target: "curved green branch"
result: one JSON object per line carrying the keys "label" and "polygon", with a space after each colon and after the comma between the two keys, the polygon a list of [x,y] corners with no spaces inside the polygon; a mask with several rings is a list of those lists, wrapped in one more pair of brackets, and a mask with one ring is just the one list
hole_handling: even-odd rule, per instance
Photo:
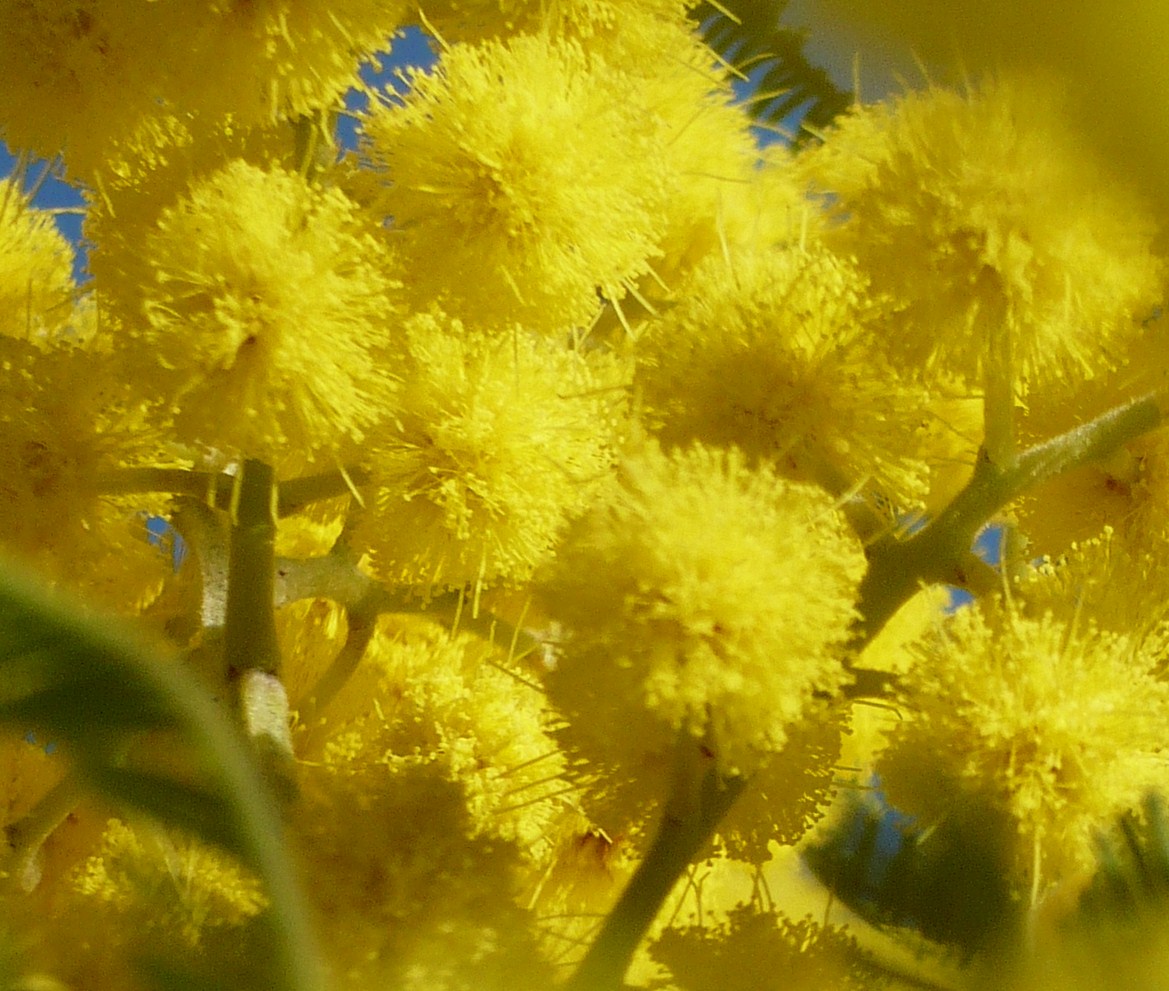
{"label": "curved green branch", "polygon": [[861,585],[860,610],[862,617],[852,645],[858,650],[877,634],[898,608],[923,584],[948,583],[965,587],[970,584],[970,549],[979,530],[1003,507],[1028,490],[1063,473],[1106,458],[1124,444],[1159,426],[1164,416],[1157,395],[1148,395],[1121,406],[1023,453],[1006,465],[997,465],[983,451],[968,484],[940,514],[906,540],[888,536],[870,546],[870,566]]}
{"label": "curved green branch", "polygon": [[693,737],[683,731],[676,751],[674,777],[656,837],[612,911],[608,914],[597,937],[563,991],[618,991],[634,953],[658,913],[666,897],[708,840],[747,784],[745,777],[724,778]]}

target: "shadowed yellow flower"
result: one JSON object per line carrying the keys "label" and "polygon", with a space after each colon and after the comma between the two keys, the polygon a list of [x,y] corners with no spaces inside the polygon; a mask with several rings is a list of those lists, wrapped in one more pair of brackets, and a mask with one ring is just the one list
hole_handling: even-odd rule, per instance
{"label": "shadowed yellow flower", "polygon": [[417,4],[429,24],[445,42],[473,41],[519,34],[548,34],[559,37],[595,40],[597,36],[615,36],[635,30],[650,19],[674,23],[683,22],[688,3],[683,0],[552,0],[536,4],[523,0],[439,0]]}
{"label": "shadowed yellow flower", "polygon": [[[537,684],[530,682],[494,645],[466,634],[453,635],[433,622],[384,617],[378,621],[359,670],[326,710],[322,729],[313,733],[313,739],[325,739],[322,758],[337,774],[362,776],[371,799],[399,768],[393,755],[422,755],[435,775],[458,783],[463,796],[467,828],[477,835],[500,837],[516,844],[523,857],[538,863],[550,854],[564,804],[563,755],[547,731],[544,695]],[[317,759],[311,750],[302,756]]]}
{"label": "shadowed yellow flower", "polygon": [[841,746],[849,731],[840,710],[817,707],[805,720],[788,728],[786,742],[782,750],[767,757],[753,775],[749,786],[719,824],[716,846],[728,860],[759,866],[771,861],[776,844],[787,846],[796,843],[827,811],[840,778]]}
{"label": "shadowed yellow flower", "polygon": [[697,925],[667,928],[649,949],[655,960],[669,967],[674,980],[670,987],[679,991],[755,991],[762,974],[783,975],[783,986],[794,991],[868,991],[882,986],[861,962],[854,940],[840,928],[816,924],[809,916],[797,921],[753,905],[741,904],[728,912],[725,920],[714,926]]}
{"label": "shadowed yellow flower", "polygon": [[1053,4],[1047,0],[866,0],[796,0],[790,4],[793,22],[810,28],[817,40],[840,45],[846,53],[860,52],[862,81],[885,66],[909,79],[920,78],[923,65],[930,78],[958,82],[987,71],[1036,68],[1060,74],[1067,89],[1072,117],[1082,125],[1082,133],[1108,160],[1121,163],[1126,174],[1141,184],[1143,193],[1156,197],[1161,215],[1169,198],[1169,118],[1163,110],[1169,100],[1169,77],[1161,70],[1167,11],[1161,0],[1114,0],[1110,3]]}
{"label": "shadowed yellow flower", "polygon": [[857,258],[877,291],[891,293],[900,310],[889,322],[888,350],[908,368],[931,364],[977,383],[989,361],[1007,361],[1021,384],[1070,386],[1115,366],[1160,297],[1161,264],[1151,253],[1153,222],[1149,213],[1092,154],[1070,121],[1053,82],[1018,75],[985,85],[968,95],[937,89],[857,110],[826,135],[825,144],[804,156],[803,166],[840,221],[832,243]]}
{"label": "shadowed yellow flower", "polygon": [[294,118],[338,105],[347,88],[358,85],[359,62],[384,49],[405,20],[406,3],[398,0],[211,0],[167,5],[165,29],[169,37],[185,43],[184,57],[172,67],[174,102],[178,107],[216,114],[229,113],[247,124]]}
{"label": "shadowed yellow flower", "polygon": [[649,416],[664,444],[680,444],[695,439],[718,445],[736,445],[751,457],[772,461],[783,475],[820,485],[840,495],[873,481],[899,504],[922,500],[927,478],[927,465],[906,448],[905,435],[917,425],[928,397],[922,388],[904,380],[881,357],[873,321],[881,312],[854,266],[819,247],[791,247],[768,250],[741,250],[728,259],[714,253],[688,280],[686,296],[647,330],[637,346],[638,374]]}
{"label": "shadowed yellow flower", "polygon": [[157,58],[157,45],[167,41],[159,31],[159,13],[171,4],[116,0],[8,0],[0,6],[0,125],[8,147],[31,152],[48,160],[60,154],[71,173],[84,178],[101,162],[112,140],[131,135],[143,118],[157,110],[156,100],[168,60]]}
{"label": "shadowed yellow flower", "polygon": [[929,828],[955,808],[982,808],[990,822],[996,814],[1008,817],[1014,848],[1003,851],[1024,893],[1041,893],[1047,883],[1094,869],[1096,831],[1108,829],[1119,815],[1138,806],[1146,792],[1169,786],[1169,759],[1163,730],[1169,717],[1169,685],[1151,675],[1156,658],[1124,634],[1099,629],[1085,618],[1057,619],[1050,612],[1033,618],[1020,615],[1010,606],[966,608],[953,615],[931,642],[918,648],[921,661],[905,676],[907,717],[878,768],[891,801]]}
{"label": "shadowed yellow flower", "polygon": [[0,547],[33,563],[48,577],[80,589],[111,607],[132,612],[154,595],[171,566],[163,554],[149,545],[142,510],[160,500],[102,499],[103,475],[123,465],[146,459],[166,463],[160,432],[126,396],[125,383],[118,379],[119,370],[99,341],[57,342],[52,348],[0,334],[0,373],[5,387],[0,391]]}
{"label": "shadowed yellow flower", "polygon": [[216,118],[228,113],[244,124],[269,123],[336,108],[347,88],[357,84],[359,63],[383,48],[402,23],[406,4],[393,0],[297,0],[179,0],[12,0],[0,6],[0,118],[8,145],[49,159],[60,153],[70,174],[86,180],[105,163],[112,146],[151,133],[160,112]]}
{"label": "shadowed yellow flower", "polygon": [[448,775],[447,766],[424,752],[408,754],[379,753],[377,762],[360,761],[364,748],[356,740],[351,755],[338,746],[326,764],[312,762],[302,770],[303,800],[292,823],[305,877],[322,879],[309,887],[328,963],[343,988],[396,988],[402,991],[508,991],[520,987],[551,987],[550,966],[537,957],[531,915],[517,904],[520,858],[515,845],[480,833],[469,814],[464,789]]}
{"label": "shadowed yellow flower", "polygon": [[260,882],[225,854],[185,838],[175,838],[148,826],[132,827],[118,820],[110,820],[99,852],[89,859],[78,872],[73,884],[81,894],[98,898],[134,921],[125,927],[128,933],[146,927],[156,939],[180,941],[192,947],[199,946],[207,931],[221,927],[238,927],[262,911],[267,904]]}

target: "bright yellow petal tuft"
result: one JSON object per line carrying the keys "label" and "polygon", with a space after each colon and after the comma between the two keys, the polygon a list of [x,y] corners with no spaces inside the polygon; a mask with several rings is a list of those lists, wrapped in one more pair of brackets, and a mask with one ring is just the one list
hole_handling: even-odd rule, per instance
{"label": "bright yellow petal tuft", "polygon": [[411,271],[410,284],[421,309],[436,301],[451,315],[481,326],[504,327],[517,323],[551,333],[589,324],[604,299],[621,300],[632,281],[647,271],[663,224],[664,171],[652,128],[647,130],[633,79],[599,61],[590,61],[576,44],[526,36],[507,43],[449,49],[433,73],[411,75],[411,91],[399,105],[377,107],[364,122],[364,152],[382,181],[365,193],[380,214],[394,219],[393,238]]}
{"label": "bright yellow petal tuft", "polygon": [[686,730],[704,743],[724,773],[750,772],[787,742],[792,728],[813,706],[813,695],[833,695],[847,679],[838,654],[852,620],[856,588],[865,567],[862,550],[829,496],[818,488],[781,479],[770,467],[747,468],[743,455],[699,446],[665,455],[652,446],[622,465],[623,484],[580,521],[561,550],[546,592],[551,614],[567,626],[562,653],[548,679],[549,697],[569,721],[563,735],[567,747],[617,784],[629,777],[641,777],[636,790],[663,795],[677,732]]}
{"label": "bright yellow petal tuft", "polygon": [[617,364],[585,356],[521,330],[500,337],[477,334],[458,323],[427,315],[411,318],[406,329],[409,352],[401,367],[405,380],[394,418],[371,435],[369,466],[374,494],[356,535],[371,548],[377,573],[390,581],[453,587],[525,580],[547,557],[564,524],[584,506],[609,473],[623,420],[625,371]]}
{"label": "bright yellow petal tuft", "polygon": [[924,498],[928,467],[908,450],[904,439],[920,420],[928,395],[921,387],[903,379],[881,358],[873,319],[881,313],[856,267],[820,248],[792,248],[740,251],[729,260],[713,254],[688,281],[686,297],[646,331],[636,350],[647,410],[663,444],[679,444],[695,439],[718,445],[736,445],[751,457],[770,460],[787,476],[817,484],[840,495],[873,482],[901,506]]}
{"label": "bright yellow petal tuft", "polygon": [[393,284],[377,264],[378,248],[363,228],[355,206],[338,191],[316,188],[300,177],[276,168],[266,171],[238,160],[196,184],[175,206],[164,211],[143,249],[151,261],[155,283],[145,289],[139,353],[153,354],[163,401],[173,409],[178,439],[235,455],[276,460],[289,448],[309,454],[336,451],[347,440],[360,440],[363,430],[383,414],[383,404],[392,393],[392,380],[375,356],[387,338],[394,307]]}
{"label": "bright yellow petal tuft", "polygon": [[1002,851],[1023,891],[1041,891],[1046,883],[1094,869],[1096,831],[1108,829],[1119,815],[1138,806],[1148,790],[1164,790],[1169,783],[1169,754],[1165,753],[1164,728],[1169,717],[1169,686],[1150,675],[1155,658],[1137,647],[1127,635],[1098,629],[1086,620],[1024,617],[1008,606],[988,610],[972,606],[956,613],[936,640],[922,649],[921,663],[905,676],[907,720],[879,767],[890,799],[928,828],[958,807],[982,809],[983,816],[1004,815],[1012,824],[1013,849]]}

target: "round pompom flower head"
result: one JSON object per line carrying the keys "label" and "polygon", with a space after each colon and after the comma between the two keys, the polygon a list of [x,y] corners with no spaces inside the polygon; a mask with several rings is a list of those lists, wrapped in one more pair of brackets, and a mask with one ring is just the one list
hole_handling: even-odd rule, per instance
{"label": "round pompom flower head", "polygon": [[587,40],[592,48],[597,47],[598,40],[616,35],[639,34],[645,21],[686,24],[687,3],[676,0],[558,0],[554,2],[534,4],[519,0],[438,0],[423,5],[427,23],[438,36],[449,42],[477,42],[522,34],[535,35],[542,34]]}
{"label": "round pompom flower head", "polygon": [[621,465],[621,484],[573,527],[544,590],[550,613],[567,630],[562,652],[548,678],[548,695],[565,719],[561,742],[615,788],[623,781],[663,796],[678,732],[690,733],[708,749],[723,774],[750,773],[787,742],[790,728],[810,712],[814,695],[832,696],[848,679],[840,661],[866,559],[830,495],[816,487],[783,479],[766,465],[750,468],[737,448],[725,451],[699,445],[666,453],[650,445]]}
{"label": "round pompom flower head", "polygon": [[480,326],[506,327],[516,323],[549,333],[587,325],[600,308],[599,291],[607,300],[619,300],[638,277],[647,272],[665,221],[664,160],[637,96],[637,80],[585,54],[577,44],[538,37],[517,37],[506,43],[451,47],[432,74],[415,73],[402,103],[374,109],[363,124],[363,153],[374,168],[361,193],[381,215],[393,218],[392,236],[411,269],[409,283],[421,305],[435,300],[451,315]]}
{"label": "round pompom flower head", "polygon": [[399,361],[404,380],[394,412],[370,434],[367,460],[372,494],[353,536],[370,550],[374,569],[382,579],[430,588],[526,581],[547,558],[567,521],[581,512],[610,474],[624,421],[626,372],[623,364],[598,354],[586,355],[517,328],[509,335],[483,334],[435,313],[412,316],[404,325],[405,350]]}
{"label": "round pompom flower head", "polygon": [[881,307],[870,297],[866,281],[853,264],[815,244],[738,250],[730,258],[713,253],[695,268],[685,295],[639,338],[637,380],[658,439],[667,447],[695,440],[724,446],[735,445],[750,457],[772,460],[784,475],[841,494],[870,480],[898,505],[920,501],[925,491],[927,464],[906,452],[905,437],[917,424],[929,397],[923,388],[891,369],[874,338]]}
{"label": "round pompom flower head", "polygon": [[143,380],[158,379],[181,440],[233,454],[275,461],[291,448],[308,456],[334,450],[345,440],[361,440],[363,429],[380,416],[394,384],[377,356],[394,309],[393,284],[378,263],[379,247],[363,229],[357,208],[340,191],[317,188],[301,177],[277,168],[268,171],[238,160],[200,181],[173,207],[164,211],[143,249],[153,268],[154,284],[146,288],[138,354],[158,364]]}
{"label": "round pompom flower head", "polygon": [[824,144],[801,158],[811,185],[828,196],[830,210],[840,220],[833,241],[844,253],[855,255],[877,291],[892,294],[901,311],[890,321],[889,350],[907,368],[928,363],[976,382],[990,363],[1010,364],[1017,384],[1050,387],[1077,382],[1113,367],[1159,300],[1162,265],[1151,252],[1154,224],[1148,211],[1094,155],[1064,108],[1057,83],[1046,78],[1018,75],[987,83],[966,95],[936,88],[891,102],[858,108],[827,135]]}
{"label": "round pompom flower head", "polygon": [[25,338],[47,345],[60,333],[73,315],[74,286],[72,276],[73,250],[55,226],[50,213],[33,208],[16,177],[0,180],[0,326],[0,334]]}
{"label": "round pompom flower head", "polygon": [[1101,629],[1081,616],[1025,615],[1013,604],[990,602],[959,610],[932,639],[917,647],[918,663],[904,677],[906,718],[877,767],[890,800],[928,827],[949,816],[973,814],[975,822],[1008,822],[1007,849],[999,849],[1025,896],[1029,887],[1033,901],[1050,882],[1085,876],[1097,867],[1097,835],[1110,829],[1121,815],[1137,808],[1148,791],[1164,792],[1169,782],[1169,764],[1164,729],[1169,719],[1169,685],[1153,673],[1159,654],[1124,634]]}
{"label": "round pompom flower head", "polygon": [[406,5],[398,0],[343,0],[206,0],[190,4],[166,4],[166,32],[186,45],[170,82],[176,105],[214,115],[229,113],[240,123],[253,124],[284,118],[291,120],[340,105],[345,90],[358,84],[358,63],[385,48],[405,20]]}
{"label": "round pompom flower head", "polygon": [[158,56],[158,46],[166,42],[159,13],[173,4],[123,2],[119,0],[8,0],[0,6],[0,114],[6,145],[49,159],[59,155],[71,178],[87,178],[108,153],[111,143],[131,136],[144,119],[158,111],[158,95],[169,64]]}

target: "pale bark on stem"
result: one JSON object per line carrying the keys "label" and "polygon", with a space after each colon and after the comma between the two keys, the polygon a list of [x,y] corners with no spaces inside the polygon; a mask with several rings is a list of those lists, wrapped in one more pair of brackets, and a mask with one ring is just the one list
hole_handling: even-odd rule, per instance
{"label": "pale bark on stem", "polygon": [[7,872],[17,880],[22,890],[28,892],[36,888],[40,880],[40,851],[47,839],[78,805],[86,793],[84,785],[73,771],[69,770],[64,777],[45,793],[25,815],[5,827],[5,837],[9,845],[10,866]]}
{"label": "pale bark on stem", "polygon": [[295,792],[292,745],[287,697],[281,680],[282,662],[275,620],[276,559],[275,554],[277,493],[273,467],[256,460],[247,460],[240,468],[232,498],[227,597],[224,633],[224,654],[229,680],[236,692],[238,709],[245,728],[279,793],[288,799]]}

